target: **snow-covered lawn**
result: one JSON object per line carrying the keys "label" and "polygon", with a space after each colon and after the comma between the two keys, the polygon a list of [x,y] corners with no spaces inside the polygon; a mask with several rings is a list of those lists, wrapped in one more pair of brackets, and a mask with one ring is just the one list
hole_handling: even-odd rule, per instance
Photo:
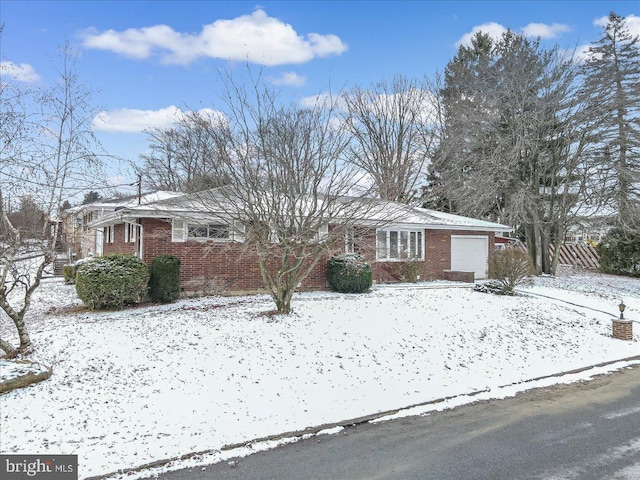
{"label": "snow-covered lawn", "polygon": [[[286,316],[269,316],[272,304],[267,296],[202,298],[112,312],[75,311],[68,307],[80,304],[73,287],[56,280],[43,283],[28,317],[35,349],[33,359],[54,367],[52,377],[44,382],[0,396],[0,453],[48,454],[79,454],[80,479],[187,453],[209,450],[262,437],[417,404],[444,397],[490,389],[577,368],[640,354],[640,324],[636,324],[634,342],[611,339],[611,314],[615,315],[621,298],[627,305],[626,317],[640,320],[640,279],[576,273],[567,276],[538,278],[526,291],[548,296],[501,297],[475,292],[468,288],[428,288],[381,286],[369,294],[351,295],[323,292],[300,294],[294,298],[294,313]],[[591,309],[547,299],[553,296]],[[3,336],[11,331],[3,320]]]}

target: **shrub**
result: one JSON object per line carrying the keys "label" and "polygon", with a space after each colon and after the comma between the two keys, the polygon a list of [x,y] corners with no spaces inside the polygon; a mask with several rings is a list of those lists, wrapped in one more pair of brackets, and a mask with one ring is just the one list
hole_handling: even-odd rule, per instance
{"label": "shrub", "polygon": [[167,303],[178,299],[180,294],[179,277],[180,263],[180,259],[172,255],[163,254],[153,258],[150,268],[149,289],[150,298],[154,302],[158,302]]}
{"label": "shrub", "polygon": [[620,229],[613,229],[608,233],[598,245],[597,249],[600,259],[601,272],[636,277],[640,277],[640,234],[626,233]]}
{"label": "shrub", "polygon": [[415,283],[418,281],[420,272],[423,265],[423,261],[413,260],[408,261],[404,262],[400,265],[400,273],[404,281],[411,283]]}
{"label": "shrub", "polygon": [[93,259],[82,264],[78,267],[76,277],[76,291],[80,299],[86,304],[95,309],[114,308],[121,308],[128,304],[141,302],[147,292],[149,276],[148,267],[139,259],[133,255],[114,254]]}
{"label": "shrub", "polygon": [[75,278],[77,266],[74,264],[67,264],[63,266],[63,276],[65,285],[71,285],[75,284]]}
{"label": "shrub", "polygon": [[372,285],[373,279],[372,270],[370,264],[365,260],[363,256],[356,254],[343,254],[331,258],[328,263],[328,280],[331,287],[338,292],[349,293],[362,293],[368,291]]}
{"label": "shrub", "polygon": [[490,258],[489,263],[490,276],[501,286],[503,294],[512,295],[515,287],[526,282],[529,277],[535,273],[535,271],[531,260],[527,253],[519,249],[507,248],[508,249],[494,251]]}
{"label": "shrub", "polygon": [[76,276],[78,267],[82,264],[90,260],[90,259],[80,259],[73,263],[67,264],[63,266],[63,273],[64,283],[67,285],[74,285],[76,281]]}

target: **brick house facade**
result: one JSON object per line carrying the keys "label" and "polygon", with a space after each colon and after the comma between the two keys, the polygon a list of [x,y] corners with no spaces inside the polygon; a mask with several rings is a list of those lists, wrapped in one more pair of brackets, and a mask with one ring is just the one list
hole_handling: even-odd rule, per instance
{"label": "brick house facade", "polygon": [[[156,255],[169,254],[181,259],[180,279],[181,287],[184,291],[207,293],[250,293],[264,291],[257,255],[242,242],[195,239],[176,241],[172,238],[172,218],[145,217],[143,212],[129,211],[123,210],[102,221],[111,223],[101,227],[104,238],[104,254],[117,253],[137,254],[148,265]],[[452,273],[452,236],[486,236],[486,252],[478,252],[487,258],[493,248],[495,232],[506,226],[479,221],[467,228],[462,225],[434,225],[430,228],[416,224],[405,237],[408,244],[410,237],[421,258],[411,262],[420,280],[443,279],[473,281],[474,273],[464,270]],[[397,259],[380,259],[376,247],[376,236],[381,232],[373,228],[360,236],[351,248],[366,257],[372,265],[374,282],[385,283],[405,281],[402,265],[408,261]],[[327,289],[327,261],[332,254],[345,252],[345,243],[343,237],[323,256],[300,286],[301,290]],[[394,249],[399,241],[400,234],[395,235]]]}

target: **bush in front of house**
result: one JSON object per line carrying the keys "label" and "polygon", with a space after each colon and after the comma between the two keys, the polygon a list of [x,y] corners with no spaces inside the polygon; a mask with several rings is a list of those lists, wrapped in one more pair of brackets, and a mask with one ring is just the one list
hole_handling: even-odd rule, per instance
{"label": "bush in front of house", "polygon": [[328,262],[328,280],[331,287],[338,292],[347,293],[362,293],[367,291],[371,288],[373,281],[373,276],[371,266],[362,255],[356,254],[343,254],[331,258]]}
{"label": "bush in front of house", "polygon": [[599,257],[601,271],[605,273],[629,276],[634,277],[640,277],[640,235],[629,232],[616,228],[607,233],[607,234],[597,246],[597,250]]}
{"label": "bush in front of house", "polygon": [[180,259],[172,255],[164,254],[153,258],[150,267],[149,290],[150,297],[152,302],[166,303],[174,301],[178,299],[180,294],[179,279]]}
{"label": "bush in front of house", "polygon": [[141,302],[148,291],[149,270],[145,263],[134,255],[114,254],[89,260],[78,267],[76,275],[76,293],[84,303],[94,309],[115,309],[122,308],[126,305]]}
{"label": "bush in front of house", "polygon": [[63,276],[65,285],[74,285],[76,280],[77,268],[82,264],[92,259],[90,258],[86,258],[84,259],[80,259],[75,262],[69,264],[63,265]]}
{"label": "bush in front of house", "polygon": [[71,285],[75,284],[75,278],[77,267],[75,264],[67,264],[63,266],[63,276],[65,285]]}
{"label": "bush in front of house", "polygon": [[417,260],[408,260],[401,263],[400,266],[400,273],[403,281],[411,283],[417,283],[423,266],[424,262]]}
{"label": "bush in front of house", "polygon": [[522,250],[512,248],[508,248],[503,250],[497,250],[493,252],[489,260],[489,269],[490,275],[501,288],[502,294],[513,295],[515,287],[526,282],[535,272],[532,262],[528,254]]}

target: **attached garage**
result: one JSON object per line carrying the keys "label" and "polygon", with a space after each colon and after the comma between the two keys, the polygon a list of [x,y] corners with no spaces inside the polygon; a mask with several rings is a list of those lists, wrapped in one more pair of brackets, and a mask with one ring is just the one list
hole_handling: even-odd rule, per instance
{"label": "attached garage", "polygon": [[451,235],[451,270],[456,271],[473,271],[475,275],[475,279],[484,279],[488,278],[489,237],[486,235]]}

